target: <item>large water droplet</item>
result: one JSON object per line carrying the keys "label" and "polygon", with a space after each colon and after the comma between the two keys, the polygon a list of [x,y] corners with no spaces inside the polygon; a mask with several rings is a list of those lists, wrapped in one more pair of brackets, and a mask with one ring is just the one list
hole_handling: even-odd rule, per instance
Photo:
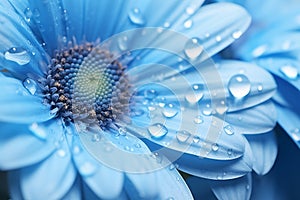
{"label": "large water droplet", "polygon": [[182,143],[187,141],[191,135],[192,134],[187,131],[183,130],[181,131],[177,131],[176,136],[177,140]]}
{"label": "large water droplet", "polygon": [[193,138],[193,142],[196,143],[198,143],[200,141],[200,137],[198,136],[194,136]]}
{"label": "large water droplet", "polygon": [[206,106],[202,108],[202,111],[203,115],[208,116],[212,115],[212,111],[213,111],[210,104],[206,104]]}
{"label": "large water droplet", "polygon": [[148,89],[144,91],[144,97],[148,99],[155,99],[153,98],[157,97],[158,94],[156,90],[152,89]]}
{"label": "large water droplet", "polygon": [[81,174],[81,175],[85,176],[89,176],[94,174],[96,172],[96,168],[97,169],[95,165],[90,162],[87,161],[85,162],[81,165],[79,166],[79,170]]}
{"label": "large water droplet", "polygon": [[36,123],[32,123],[29,127],[29,129],[34,135],[43,140],[45,140],[47,138],[47,134],[45,130]]}
{"label": "large water droplet", "polygon": [[37,89],[37,84],[33,79],[27,78],[23,81],[23,85],[28,91],[31,95],[34,95]]}
{"label": "large water droplet", "polygon": [[24,65],[29,63],[30,61],[30,56],[29,54],[24,48],[20,47],[14,47],[12,48],[11,48],[7,51],[4,54],[5,59],[11,61],[18,63],[20,65]]}
{"label": "large water droplet", "polygon": [[280,69],[281,72],[288,78],[293,80],[297,78],[298,76],[298,69],[296,67],[289,65],[284,65],[286,66],[282,66]]}
{"label": "large water droplet", "polygon": [[187,29],[191,28],[193,24],[193,21],[192,20],[188,20],[184,22],[184,27]]}
{"label": "large water droplet", "polygon": [[186,43],[184,47],[184,52],[189,59],[195,59],[199,56],[200,56],[203,51],[203,48],[201,40],[198,38],[194,37],[194,38],[189,39]]}
{"label": "large water droplet", "polygon": [[178,111],[178,108],[174,105],[170,103],[166,105],[165,105],[162,112],[165,117],[170,118],[171,118],[177,115]]}
{"label": "large water droplet", "polygon": [[157,123],[154,124],[148,127],[148,131],[153,138],[158,139],[162,138],[163,137],[168,133],[168,130],[163,124]]}
{"label": "large water droplet", "polygon": [[33,14],[30,8],[29,7],[25,9],[24,12],[25,18],[27,22],[30,22],[33,15]]}
{"label": "large water droplet", "polygon": [[203,87],[197,84],[195,84],[192,86],[192,90],[187,92],[187,93],[185,97],[186,101],[191,104],[193,104],[197,103],[202,99],[203,95]]}
{"label": "large water droplet", "polygon": [[144,25],[146,21],[140,10],[137,8],[133,8],[135,9],[130,10],[128,15],[130,20],[133,24],[140,25]]}
{"label": "large water droplet", "polygon": [[194,119],[194,123],[199,124],[203,123],[204,121],[202,116],[200,115],[196,116]]}
{"label": "large water droplet", "polygon": [[229,135],[233,135],[234,133],[234,128],[230,125],[226,125],[224,128],[225,133]]}
{"label": "large water droplet", "polygon": [[246,76],[242,74],[237,74],[239,75],[235,75],[229,80],[228,87],[229,90],[232,95],[237,98],[242,98],[249,94],[251,88],[251,84],[249,80]]}

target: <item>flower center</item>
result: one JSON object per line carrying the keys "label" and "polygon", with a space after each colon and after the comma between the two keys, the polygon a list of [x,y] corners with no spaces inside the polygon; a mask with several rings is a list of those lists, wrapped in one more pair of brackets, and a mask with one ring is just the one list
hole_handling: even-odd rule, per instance
{"label": "flower center", "polygon": [[79,120],[87,124],[97,122],[103,130],[112,123],[121,119],[124,113],[128,112],[128,108],[130,96],[129,92],[130,88],[127,77],[124,72],[126,68],[118,60],[114,60],[112,55],[109,51],[96,47],[89,43],[57,52],[52,60],[47,73],[44,92],[45,96],[45,102],[51,106],[51,111],[56,113],[57,116],[63,118],[65,122],[72,122]]}

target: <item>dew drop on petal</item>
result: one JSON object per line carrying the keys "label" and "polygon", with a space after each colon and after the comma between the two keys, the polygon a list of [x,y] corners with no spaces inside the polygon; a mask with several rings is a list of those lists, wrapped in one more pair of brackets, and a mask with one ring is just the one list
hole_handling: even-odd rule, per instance
{"label": "dew drop on petal", "polygon": [[81,152],[81,148],[79,146],[75,145],[73,148],[73,151],[72,151],[74,155],[76,155],[80,153]]}
{"label": "dew drop on petal", "polygon": [[85,176],[89,176],[93,175],[96,171],[96,166],[90,162],[87,161],[85,162],[80,166],[79,165],[79,170],[81,174],[81,175]]}
{"label": "dew drop on petal", "polygon": [[191,6],[190,6],[186,8],[185,11],[188,15],[193,15],[195,13],[195,9]]}
{"label": "dew drop on petal", "polygon": [[186,43],[184,47],[184,52],[186,56],[190,59],[195,59],[200,56],[203,51],[203,46],[201,45],[202,43],[200,39],[196,37],[189,39]]}
{"label": "dew drop on petal", "polygon": [[286,66],[282,66],[280,69],[281,72],[288,78],[293,80],[297,78],[298,76],[298,69],[296,67],[289,65],[284,65]]}
{"label": "dew drop on petal", "polygon": [[193,21],[192,20],[188,20],[184,22],[184,27],[187,29],[191,28],[193,24]]}
{"label": "dew drop on petal", "polygon": [[193,138],[193,142],[196,143],[198,143],[200,141],[200,137],[198,136],[194,136]]}
{"label": "dew drop on petal", "polygon": [[265,53],[267,49],[267,45],[262,45],[260,46],[259,46],[252,51],[252,54],[254,57],[258,57]]}
{"label": "dew drop on petal", "polygon": [[203,123],[204,121],[202,116],[200,115],[196,116],[194,119],[194,123],[199,124]]}
{"label": "dew drop on petal", "polygon": [[29,127],[29,129],[34,135],[43,140],[45,140],[47,138],[47,134],[43,128],[41,127],[36,123],[32,123]]}
{"label": "dew drop on petal", "polygon": [[155,99],[153,98],[157,97],[158,94],[156,90],[152,89],[148,89],[144,91],[144,97],[147,99]]}
{"label": "dew drop on petal", "polygon": [[233,150],[232,149],[228,149],[227,152],[228,156],[231,157],[233,153]]}
{"label": "dew drop on petal", "polygon": [[148,132],[150,133],[151,137],[156,138],[154,139],[159,139],[163,137],[168,133],[168,129],[162,124],[160,123],[156,123],[148,127]]}
{"label": "dew drop on petal", "polygon": [[208,116],[212,115],[212,111],[213,111],[210,104],[205,104],[207,105],[203,108],[202,109],[202,114],[206,116]]}
{"label": "dew drop on petal", "polygon": [[211,147],[213,151],[218,151],[219,149],[219,145],[215,143],[214,144],[213,143]]}
{"label": "dew drop on petal", "polygon": [[232,36],[235,40],[236,39],[240,38],[243,32],[239,30],[238,30],[234,32],[233,31]]}
{"label": "dew drop on petal", "polygon": [[127,130],[123,127],[121,127],[118,129],[118,133],[122,136],[125,136],[127,134]]}
{"label": "dew drop on petal", "polygon": [[178,111],[178,108],[174,105],[170,103],[168,105],[167,103],[164,107],[162,112],[165,117],[168,118],[172,118],[177,115]]}
{"label": "dew drop on petal", "polygon": [[195,84],[192,86],[192,90],[188,92],[187,93],[185,97],[186,101],[191,104],[193,104],[197,103],[202,99],[204,95],[203,92],[203,88],[197,84]]}
{"label": "dew drop on petal", "polygon": [[258,84],[257,88],[258,92],[262,92],[263,88],[263,86],[260,82],[260,84]]}
{"label": "dew drop on petal", "polygon": [[170,164],[169,167],[170,172],[171,171],[175,169],[175,165],[174,164]]}
{"label": "dew drop on petal", "polygon": [[140,10],[137,8],[133,8],[135,9],[130,10],[128,14],[128,16],[131,22],[136,25],[144,25],[146,21]]}
{"label": "dew drop on petal", "polygon": [[224,132],[229,135],[233,135],[234,133],[234,128],[230,125],[226,125],[224,128]]}
{"label": "dew drop on petal", "polygon": [[165,22],[163,26],[165,28],[169,28],[170,27],[170,23],[169,22]]}
{"label": "dew drop on petal", "polygon": [[291,130],[290,131],[291,136],[295,141],[299,142],[297,141],[300,141],[300,129],[299,128],[295,128]]}
{"label": "dew drop on petal", "polygon": [[29,53],[23,48],[21,47],[13,47],[4,53],[4,55],[5,59],[11,61],[18,63],[20,65],[24,65],[29,63],[31,58],[30,57]]}
{"label": "dew drop on petal", "polygon": [[126,51],[128,48],[128,40],[127,36],[121,36],[123,37],[119,37],[118,40],[118,46],[121,51]]}
{"label": "dew drop on petal", "polygon": [[235,75],[229,80],[228,87],[228,88],[231,94],[236,98],[242,98],[249,94],[251,88],[251,84],[249,80],[246,76],[242,74],[237,74],[239,75]]}
{"label": "dew drop on petal", "polygon": [[25,20],[28,22],[30,22],[33,15],[33,14],[30,8],[28,7],[24,10]]}
{"label": "dew drop on petal", "polygon": [[95,142],[99,142],[101,139],[100,135],[95,133],[95,134],[92,135],[92,141]]}
{"label": "dew drop on petal", "polygon": [[58,156],[63,158],[64,157],[67,155],[66,151],[62,149],[58,149],[56,153],[57,153]]}
{"label": "dew drop on petal", "polygon": [[192,134],[187,131],[183,130],[179,131],[176,132],[176,137],[178,141],[182,143],[187,141],[191,135]]}
{"label": "dew drop on petal", "polygon": [[220,36],[216,36],[215,40],[218,42],[221,42],[222,41],[222,37]]}
{"label": "dew drop on petal", "polygon": [[37,89],[37,84],[33,79],[27,78],[23,81],[23,85],[31,95],[34,95]]}

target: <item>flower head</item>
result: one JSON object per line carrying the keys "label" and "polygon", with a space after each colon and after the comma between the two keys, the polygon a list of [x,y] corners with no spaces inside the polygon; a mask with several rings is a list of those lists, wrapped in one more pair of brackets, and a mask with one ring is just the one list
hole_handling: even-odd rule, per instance
{"label": "flower head", "polygon": [[[228,3],[213,4],[200,7],[203,2],[178,1],[80,1],[75,4],[63,0],[34,2],[12,0],[0,2],[0,21],[6,28],[0,31],[0,49],[4,53],[1,58],[0,88],[1,92],[0,119],[3,132],[0,136],[1,148],[0,169],[10,171],[12,194],[27,199],[39,199],[50,196],[55,199],[69,198],[73,195],[85,198],[97,197],[106,199],[121,198],[175,198],[192,199],[191,194],[175,167],[194,175],[209,179],[226,180],[243,177],[253,169],[264,174],[270,167],[263,159],[253,166],[252,151],[258,151],[262,143],[268,145],[264,135],[252,140],[253,134],[270,132],[275,123],[272,105],[269,101],[276,87],[271,75],[251,64],[235,61],[220,61],[217,65],[209,58],[230,44],[242,34],[250,23],[250,17],[241,7]],[[240,133],[251,134],[247,139]]]}

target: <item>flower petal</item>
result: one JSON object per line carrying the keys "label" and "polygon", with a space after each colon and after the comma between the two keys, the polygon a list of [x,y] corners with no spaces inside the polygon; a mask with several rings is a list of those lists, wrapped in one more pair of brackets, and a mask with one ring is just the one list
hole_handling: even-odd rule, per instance
{"label": "flower petal", "polygon": [[71,200],[69,199],[76,200],[81,200],[82,198],[82,191],[81,182],[79,178],[77,176],[77,178],[74,183],[70,190],[68,192],[62,199],[63,200]]}
{"label": "flower petal", "polygon": [[217,181],[211,182],[211,186],[214,193],[218,199],[226,200],[237,199],[242,200],[246,200],[250,199],[251,192],[252,188],[252,180],[251,173],[248,174],[240,178],[230,180],[222,181]]}
{"label": "flower petal", "polygon": [[254,159],[253,168],[256,173],[260,175],[264,175],[270,171],[274,164],[277,156],[277,144],[274,132],[272,130],[271,132],[255,135],[246,135],[246,137],[249,143],[250,143],[251,149],[253,153]]}
{"label": "flower petal", "polygon": [[23,86],[21,82],[15,79],[6,77],[0,77],[0,90],[2,91],[0,94],[0,109],[1,111],[0,116],[0,120],[3,121],[19,123],[24,123],[41,122],[46,121],[50,119],[55,116],[50,114],[50,109],[46,106],[42,104],[42,99],[36,96],[30,94],[30,92]]}
{"label": "flower petal", "polygon": [[29,167],[23,168],[20,171],[20,177],[22,192],[25,199],[49,199],[47,198],[55,199],[59,199],[63,197],[70,189],[75,181],[76,175],[76,171],[72,163],[71,158],[71,154],[65,138],[61,144],[55,152],[49,157],[40,163]]}
{"label": "flower petal", "polygon": [[234,130],[236,130],[241,133],[246,134],[258,134],[267,132],[273,129],[276,124],[277,118],[276,109],[273,103],[270,100],[268,101],[253,107],[244,110],[233,112],[227,113],[225,120],[230,124],[231,124]]}
{"label": "flower petal", "polygon": [[73,146],[73,157],[77,168],[83,179],[86,183],[93,191],[99,197],[103,199],[114,199],[118,197],[122,191],[123,185],[124,177],[123,173],[106,166],[94,159],[91,155],[87,153],[77,137],[74,137]]}
{"label": "flower petal", "polygon": [[[1,23],[5,24],[5,28],[0,29],[1,42],[0,47],[0,51],[4,53],[0,55],[0,66],[7,69],[11,72],[15,73],[15,75],[19,77],[24,78],[24,76],[29,74],[42,76],[47,66],[47,58],[43,49],[30,29],[26,24],[25,18],[24,18],[18,14],[15,9],[15,4],[18,4],[22,9],[26,5],[25,1],[20,2],[16,2],[13,0],[9,2],[7,1],[2,1],[0,4],[0,8]],[[25,8],[20,12],[26,12]],[[14,54],[16,50],[19,54]],[[12,48],[16,48],[15,50]]]}
{"label": "flower petal", "polygon": [[0,154],[2,155],[0,158],[0,169],[5,170],[9,170],[23,167],[37,163],[49,156],[54,150],[54,144],[48,141],[49,140],[44,140],[35,136],[29,129],[29,125],[21,125],[5,123],[0,123],[1,130],[0,139]]}

